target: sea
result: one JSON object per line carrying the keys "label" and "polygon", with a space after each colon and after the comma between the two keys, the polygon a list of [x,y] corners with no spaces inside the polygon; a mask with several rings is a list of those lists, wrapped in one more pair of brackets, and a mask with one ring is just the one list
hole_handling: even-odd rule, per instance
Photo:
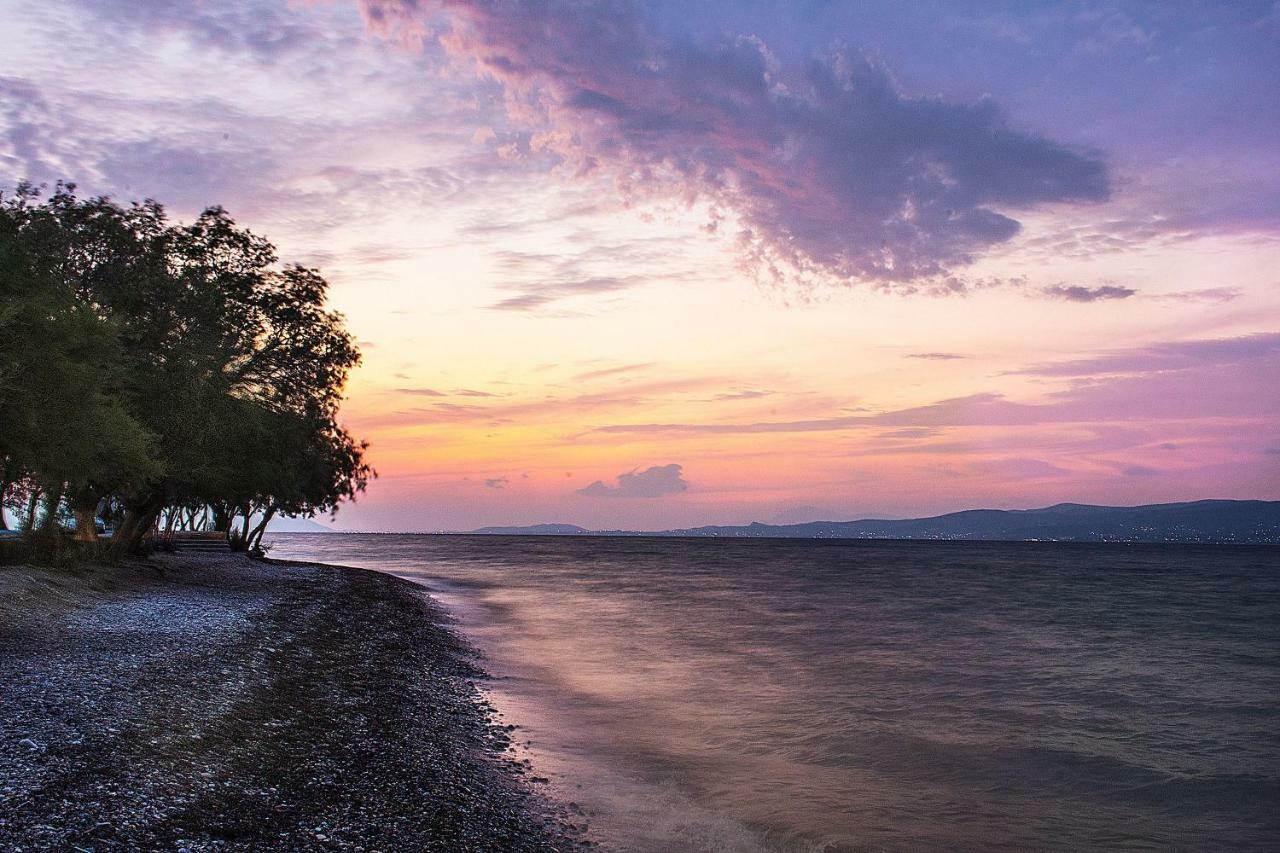
{"label": "sea", "polygon": [[276,534],[269,538],[271,556],[374,568],[420,583],[444,605],[494,677],[484,684],[543,790],[567,805],[589,838],[614,851],[836,852],[932,850],[1280,850],[1280,547],[1182,545],[420,535]]}

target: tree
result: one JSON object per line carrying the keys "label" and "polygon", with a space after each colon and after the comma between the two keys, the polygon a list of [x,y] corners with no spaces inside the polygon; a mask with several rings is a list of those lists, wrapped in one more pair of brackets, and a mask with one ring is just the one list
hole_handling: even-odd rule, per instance
{"label": "tree", "polygon": [[117,395],[120,352],[114,327],[77,296],[76,259],[90,250],[82,233],[61,227],[45,206],[31,204],[35,196],[31,187],[20,187],[18,193],[0,204],[0,354],[0,454],[4,459],[5,491],[15,481],[27,477],[46,497],[45,519],[52,525],[64,495],[78,496],[77,519],[88,526],[81,536],[94,538],[93,518],[84,511],[85,493],[152,477],[159,471],[151,452],[151,435],[133,418]]}
{"label": "tree", "polygon": [[65,499],[74,512],[80,537],[92,539],[100,505],[124,509],[113,540],[119,551],[135,549],[166,507],[210,506],[217,527],[228,530],[235,515],[244,518],[239,541],[257,547],[266,522],[249,523],[281,512],[306,515],[329,510],[363,490],[374,474],[364,461],[365,443],[354,440],[336,421],[345,382],[360,355],[340,316],[324,307],[328,284],[316,269],[280,265],[271,242],[238,227],[222,208],[209,208],[190,225],[172,225],[154,200],[122,207],[105,198],[79,199],[71,184],[59,184],[47,199],[25,184],[0,207],[0,489],[24,482],[45,498],[51,524]]}

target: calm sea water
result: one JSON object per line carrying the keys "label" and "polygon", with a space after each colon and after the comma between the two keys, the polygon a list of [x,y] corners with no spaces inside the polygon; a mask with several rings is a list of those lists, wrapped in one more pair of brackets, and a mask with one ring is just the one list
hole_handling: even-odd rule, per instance
{"label": "calm sea water", "polygon": [[618,849],[644,851],[836,851],[947,849],[1280,849],[1280,549],[1193,546],[323,535],[272,536],[274,556],[378,568],[425,584],[456,614],[461,629],[487,654],[495,701],[554,794],[580,807],[594,837]]}

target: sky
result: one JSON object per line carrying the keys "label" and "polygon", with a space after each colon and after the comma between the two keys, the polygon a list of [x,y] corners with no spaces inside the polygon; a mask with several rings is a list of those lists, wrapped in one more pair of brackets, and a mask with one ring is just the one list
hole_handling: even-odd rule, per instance
{"label": "sky", "polygon": [[73,179],[84,193],[159,200],[182,222],[214,203],[276,243],[284,260],[320,267],[365,356],[350,382],[342,420],[370,445],[378,480],[330,523],[343,530],[427,531],[550,522],[635,530],[746,522],[920,516],[974,507],[1025,508],[1063,502],[1126,504],[1217,498],[1280,499],[1280,3],[1161,2],[606,2],[378,0],[191,2],[176,0],[0,0],[0,185]]}

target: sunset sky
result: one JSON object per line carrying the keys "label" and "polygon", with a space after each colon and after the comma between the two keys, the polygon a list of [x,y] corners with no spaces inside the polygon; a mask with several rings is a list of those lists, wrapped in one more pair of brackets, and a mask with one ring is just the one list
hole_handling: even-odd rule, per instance
{"label": "sunset sky", "polygon": [[1066,501],[1124,504],[1210,498],[1280,498],[1280,5],[1265,3],[1130,3],[556,2],[56,0],[0,0],[0,182],[76,180],[82,192],[161,200],[180,221],[215,203],[278,245],[283,259],[320,267],[364,352],[343,411],[349,429],[368,440],[380,479],[332,523],[338,529],[419,531],[547,522],[644,529],[714,523],[924,515],[977,506],[1020,508]]}

